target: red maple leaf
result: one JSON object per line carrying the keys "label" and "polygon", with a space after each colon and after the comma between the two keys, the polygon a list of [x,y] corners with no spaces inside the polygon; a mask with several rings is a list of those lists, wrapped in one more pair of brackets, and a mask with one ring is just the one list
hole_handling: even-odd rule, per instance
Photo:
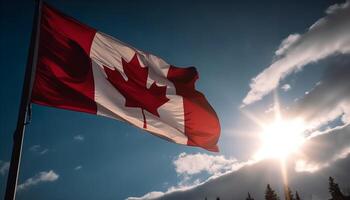
{"label": "red maple leaf", "polygon": [[141,67],[136,53],[130,62],[126,62],[122,57],[122,61],[123,69],[125,74],[128,78],[128,80],[125,80],[118,70],[103,66],[106,73],[108,81],[126,98],[125,106],[130,107],[136,107],[141,108],[144,122],[143,128],[147,128],[146,118],[144,112],[146,110],[154,115],[159,117],[158,108],[169,100],[166,96],[166,86],[157,86],[154,81],[150,88],[146,87],[148,75],[148,67]]}

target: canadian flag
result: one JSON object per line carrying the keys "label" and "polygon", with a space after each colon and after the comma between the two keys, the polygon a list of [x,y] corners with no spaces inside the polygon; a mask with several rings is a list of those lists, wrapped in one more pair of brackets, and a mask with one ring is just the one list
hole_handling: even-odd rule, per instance
{"label": "canadian flag", "polygon": [[195,82],[198,78],[198,73],[194,67],[180,68],[170,65],[160,58],[132,47],[114,38],[85,25],[45,4],[44,3],[41,13],[38,61],[36,69],[31,102],[38,104],[99,115],[109,117],[130,123],[159,137],[181,144],[201,147],[211,151],[218,151],[217,143],[220,133],[220,126],[218,118],[215,112],[201,93],[195,90]]}

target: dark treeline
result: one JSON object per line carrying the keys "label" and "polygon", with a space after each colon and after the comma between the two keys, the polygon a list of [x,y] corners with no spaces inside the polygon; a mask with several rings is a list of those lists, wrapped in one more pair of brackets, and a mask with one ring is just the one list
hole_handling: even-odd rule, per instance
{"label": "dark treeline", "polygon": [[[333,177],[329,177],[329,185],[328,190],[331,197],[329,200],[350,200],[350,194],[345,195],[341,190],[338,184],[335,182]],[[298,191],[294,191],[296,192],[294,194],[291,189],[287,186],[284,189],[284,196],[285,194],[284,200],[301,200],[303,199],[301,195],[299,195]],[[265,195],[264,199],[267,200],[281,200],[280,198],[275,191],[271,188],[270,184],[267,184],[265,191]],[[254,200],[253,196],[248,192],[247,198],[244,200]],[[216,200],[220,200],[220,197],[217,197]],[[208,200],[206,196],[204,200]]]}

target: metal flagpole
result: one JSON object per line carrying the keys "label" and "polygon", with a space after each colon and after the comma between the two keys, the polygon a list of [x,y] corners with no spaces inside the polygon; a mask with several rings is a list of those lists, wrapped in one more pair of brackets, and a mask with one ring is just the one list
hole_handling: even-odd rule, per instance
{"label": "metal flagpole", "polygon": [[8,175],[6,191],[5,200],[15,200],[18,177],[21,158],[22,146],[24,136],[27,114],[30,104],[31,94],[34,78],[36,65],[37,63],[40,27],[42,0],[35,0],[36,6],[35,10],[30,44],[26,67],[25,74],[22,91],[21,102],[18,115],[17,126],[13,138],[13,144],[11,161]]}

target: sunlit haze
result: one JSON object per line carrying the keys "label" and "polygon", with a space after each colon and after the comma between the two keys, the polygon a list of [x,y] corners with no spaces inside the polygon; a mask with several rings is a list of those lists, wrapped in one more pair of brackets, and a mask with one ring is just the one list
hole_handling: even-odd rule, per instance
{"label": "sunlit haze", "polygon": [[301,145],[305,140],[305,138],[303,134],[305,130],[305,126],[303,120],[299,119],[289,120],[280,119],[276,119],[273,123],[265,125],[260,135],[261,141],[261,147],[256,154],[256,159],[275,158],[284,158],[290,154],[297,151]]}

